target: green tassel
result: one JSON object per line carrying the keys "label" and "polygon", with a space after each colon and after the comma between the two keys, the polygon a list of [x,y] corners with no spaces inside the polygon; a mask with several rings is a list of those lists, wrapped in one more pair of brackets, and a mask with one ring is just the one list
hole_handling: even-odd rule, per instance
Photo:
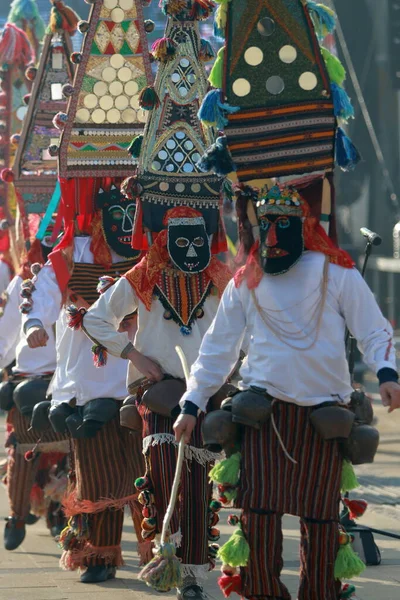
{"label": "green tassel", "polygon": [[250,554],[250,548],[241,528],[237,528],[228,541],[219,549],[218,556],[222,561],[223,563],[233,567],[245,567],[248,562]]}
{"label": "green tassel", "polygon": [[335,83],[340,86],[342,85],[346,78],[346,71],[343,65],[340,60],[325,48],[321,47],[321,52],[325,62],[330,80],[331,82]]}
{"label": "green tassel", "polygon": [[351,542],[340,547],[338,553],[335,563],[334,570],[334,575],[336,580],[351,579],[356,576],[358,576],[365,570],[366,566],[352,548]]}
{"label": "green tassel", "polygon": [[144,136],[140,134],[134,137],[129,147],[128,146],[128,151],[131,155],[131,156],[135,158],[139,158],[141,150],[143,139]]}
{"label": "green tassel", "polygon": [[210,472],[209,475],[210,480],[216,483],[227,485],[237,485],[239,479],[239,475],[241,458],[241,453],[234,453],[230,458],[222,460],[213,467]]}
{"label": "green tassel", "polygon": [[224,52],[225,48],[223,46],[218,52],[217,57],[209,76],[208,80],[213,87],[221,89],[223,84],[223,78],[224,56]]}
{"label": "green tassel", "polygon": [[341,478],[341,492],[346,493],[351,491],[355,489],[360,485],[358,481],[352,465],[349,460],[344,460],[343,462]]}

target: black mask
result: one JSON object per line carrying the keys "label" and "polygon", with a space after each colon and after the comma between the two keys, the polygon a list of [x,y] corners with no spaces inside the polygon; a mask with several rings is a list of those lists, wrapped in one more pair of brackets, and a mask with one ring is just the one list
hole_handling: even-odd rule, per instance
{"label": "black mask", "polygon": [[101,208],[102,214],[102,225],[105,238],[108,245],[117,255],[126,258],[133,258],[139,255],[139,252],[131,247],[131,242],[134,218],[135,217],[136,205],[134,201],[124,198],[117,187],[111,186],[110,191],[99,190],[96,202],[98,208]]}
{"label": "black mask", "polygon": [[194,219],[184,219],[173,219],[176,223],[169,223],[168,228],[168,253],[173,263],[182,271],[188,273],[199,273],[208,267],[211,259],[210,241],[208,237],[203,219],[199,218],[202,223],[191,224],[187,222]]}
{"label": "black mask", "polygon": [[298,262],[304,250],[303,227],[303,222],[301,217],[272,214],[266,214],[259,217],[260,235],[260,253],[262,266],[265,272],[272,275],[278,275],[286,272]]}

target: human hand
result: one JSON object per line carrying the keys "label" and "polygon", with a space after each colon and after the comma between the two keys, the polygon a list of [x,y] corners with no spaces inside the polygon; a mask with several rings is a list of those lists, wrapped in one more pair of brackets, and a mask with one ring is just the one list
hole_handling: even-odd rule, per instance
{"label": "human hand", "polygon": [[395,382],[387,382],[380,385],[380,393],[382,400],[382,402],[385,407],[389,407],[388,412],[391,413],[396,409],[400,408],[400,385]]}
{"label": "human hand", "polygon": [[45,329],[39,326],[36,326],[29,329],[26,337],[28,345],[31,349],[46,346],[48,341],[49,337]]}
{"label": "human hand", "polygon": [[192,433],[197,421],[197,417],[187,414],[182,414],[178,416],[178,417],[173,426],[176,440],[178,443],[183,435],[186,444],[190,443],[190,440]]}
{"label": "human hand", "polygon": [[134,348],[127,355],[129,359],[136,368],[151,382],[157,382],[162,380],[164,375],[159,365],[151,359],[145,356]]}

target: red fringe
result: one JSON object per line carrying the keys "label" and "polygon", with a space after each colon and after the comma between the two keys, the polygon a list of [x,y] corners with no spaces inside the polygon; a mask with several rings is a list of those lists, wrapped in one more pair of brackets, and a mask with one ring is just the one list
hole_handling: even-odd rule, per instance
{"label": "red fringe", "polygon": [[362,517],[366,511],[368,504],[365,500],[351,500],[345,497],[343,500],[344,505],[349,509],[349,515],[350,519],[356,519]]}
{"label": "red fringe", "polygon": [[141,542],[138,542],[137,546],[137,550],[140,560],[139,566],[144,566],[150,562],[154,556],[153,551],[155,547],[153,540],[146,540]]}
{"label": "red fringe", "polygon": [[125,505],[137,500],[138,493],[119,499],[115,499],[109,498],[110,499],[103,498],[96,502],[93,502],[89,500],[78,500],[76,497],[76,492],[74,491],[63,498],[63,507],[65,515],[68,518],[82,513],[95,514],[103,511],[109,509],[122,510]]}
{"label": "red fringe", "polygon": [[124,565],[120,545],[116,546],[110,546],[98,547],[86,542],[83,548],[63,552],[59,564],[63,570],[73,571],[79,568],[85,568],[88,559],[98,558],[106,561],[108,565],[119,567]]}

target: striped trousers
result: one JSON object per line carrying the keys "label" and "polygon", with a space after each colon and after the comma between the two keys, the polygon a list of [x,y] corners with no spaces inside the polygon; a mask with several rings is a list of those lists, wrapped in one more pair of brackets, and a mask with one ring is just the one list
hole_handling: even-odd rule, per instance
{"label": "striped trousers", "polygon": [[338,550],[338,528],[342,458],[336,441],[324,441],[315,431],[310,422],[311,409],[284,402],[276,402],[273,408],[274,419],[285,448],[296,462],[296,465],[286,457],[270,421],[259,430],[248,427],[244,428],[242,447],[242,463],[237,506],[243,508],[242,527],[250,547],[250,559],[247,567],[242,569],[243,595],[247,598],[290,599],[289,592],[279,578],[283,567],[282,550],[282,515],[286,513],[300,517],[301,542],[300,549],[301,570],[298,600],[338,600],[340,591],[340,583],[334,580],[334,565]]}
{"label": "striped trousers", "polygon": [[141,438],[119,425],[119,412],[116,417],[105,425],[93,438],[74,439],[74,476],[69,493],[63,503],[66,516],[71,517],[84,514],[88,517],[88,534],[71,550],[64,551],[59,564],[63,569],[70,570],[97,565],[121,566],[123,563],[121,551],[121,540],[125,505],[129,505],[132,512],[135,529],[139,544],[143,541],[141,537],[141,507],[138,502],[134,482],[136,477],[143,472],[144,464],[141,449]]}
{"label": "striped trousers", "polygon": [[[51,446],[57,455],[65,444],[66,440],[64,436],[57,434],[50,428],[44,433],[41,434],[34,430],[28,431],[30,424],[29,418],[25,417],[14,407],[9,412],[7,418],[7,424],[11,426],[17,443],[16,446],[11,447],[9,451],[7,470],[7,487],[10,511],[10,515],[19,519],[24,519],[28,516],[30,509],[30,494],[36,478],[40,464],[40,453],[31,461],[26,461],[24,455],[27,447],[32,448],[41,438],[41,442],[50,445],[46,448],[52,453]],[[62,452],[61,452],[57,458],[62,458]]]}
{"label": "striped trousers", "polygon": [[[196,577],[204,578],[208,569],[208,507],[211,499],[212,489],[208,477],[210,463],[201,464],[194,456],[191,461],[186,460],[183,469],[178,499],[171,523],[170,529],[172,534],[177,534],[181,541],[176,552],[182,563],[184,576],[192,574]],[[143,438],[151,437],[152,441],[148,446],[146,453],[147,476],[149,477],[154,494],[157,523],[157,531],[161,533],[162,523],[169,502],[175,470],[177,455],[177,446],[170,440],[163,441],[163,434],[168,434],[173,438],[173,419],[160,416],[152,412],[141,404],[139,409],[143,419]],[[195,448],[202,452],[201,417],[191,437],[190,446]]]}

